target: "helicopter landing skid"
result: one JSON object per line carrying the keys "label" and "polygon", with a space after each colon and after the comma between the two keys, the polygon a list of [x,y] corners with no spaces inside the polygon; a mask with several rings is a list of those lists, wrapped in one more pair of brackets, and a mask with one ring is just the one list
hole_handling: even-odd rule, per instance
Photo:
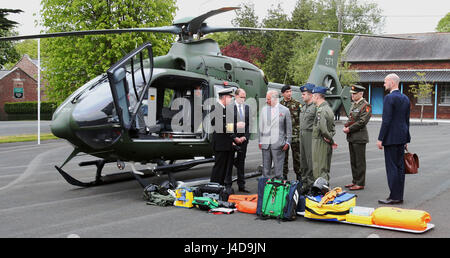
{"label": "helicopter landing skid", "polygon": [[125,172],[113,174],[108,175],[104,176],[101,175],[102,170],[107,161],[103,160],[94,160],[96,161],[81,162],[78,166],[85,166],[94,165],[97,167],[96,176],[95,180],[90,182],[82,182],[78,180],[71,176],[67,173],[61,168],[57,166],[54,166],[57,170],[69,184],[76,186],[83,187],[89,187],[109,184],[126,181],[134,179],[134,176],[129,172]]}

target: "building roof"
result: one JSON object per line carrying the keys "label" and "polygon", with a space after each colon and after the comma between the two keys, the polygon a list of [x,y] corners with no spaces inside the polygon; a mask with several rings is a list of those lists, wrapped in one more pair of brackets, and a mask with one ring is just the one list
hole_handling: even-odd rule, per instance
{"label": "building roof", "polygon": [[26,73],[22,68],[18,67],[15,67],[11,70],[1,70],[0,73],[0,80],[1,80],[10,74],[17,70],[19,70],[23,72],[25,74],[30,78],[35,81],[37,81],[37,79],[33,78],[30,74]]}
{"label": "building roof", "polygon": [[450,82],[450,69],[421,69],[419,70],[355,70],[358,74],[360,78],[359,82],[383,82],[386,76],[391,73],[396,73],[400,78],[401,82],[414,82],[418,81],[419,77],[418,72],[425,73],[425,80],[430,83],[439,82]]}
{"label": "building roof", "polygon": [[342,61],[349,62],[375,62],[398,61],[450,60],[450,33],[440,33],[434,32],[432,33],[398,34],[393,34],[390,36],[396,36],[406,38],[414,38],[414,40],[409,40],[382,38],[365,37],[359,36],[354,37],[344,50]]}

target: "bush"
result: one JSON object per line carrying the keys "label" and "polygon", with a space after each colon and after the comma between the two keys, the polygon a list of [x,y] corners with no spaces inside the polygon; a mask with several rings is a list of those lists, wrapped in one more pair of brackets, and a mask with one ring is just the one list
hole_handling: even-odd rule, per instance
{"label": "bush", "polygon": [[[30,101],[28,102],[6,102],[4,105],[4,109],[7,114],[37,114],[37,101]],[[57,102],[44,101],[42,102],[41,103],[41,114],[51,114],[55,111],[57,107]]]}

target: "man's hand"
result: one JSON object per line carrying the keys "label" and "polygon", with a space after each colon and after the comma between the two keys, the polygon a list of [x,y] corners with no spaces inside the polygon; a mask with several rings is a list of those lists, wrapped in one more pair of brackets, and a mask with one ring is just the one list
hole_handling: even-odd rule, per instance
{"label": "man's hand", "polygon": [[236,137],[235,139],[234,137],[234,142],[237,144],[241,144],[242,143],[241,138]]}
{"label": "man's hand", "polygon": [[377,140],[377,146],[380,150],[383,149],[382,142],[382,141]]}
{"label": "man's hand", "polygon": [[285,144],[282,150],[285,151],[287,151],[289,148],[289,144]]}
{"label": "man's hand", "polygon": [[335,143],[332,144],[332,149],[337,149],[338,145]]}
{"label": "man's hand", "polygon": [[344,127],[343,130],[344,133],[348,134],[349,132],[349,128],[348,127]]}

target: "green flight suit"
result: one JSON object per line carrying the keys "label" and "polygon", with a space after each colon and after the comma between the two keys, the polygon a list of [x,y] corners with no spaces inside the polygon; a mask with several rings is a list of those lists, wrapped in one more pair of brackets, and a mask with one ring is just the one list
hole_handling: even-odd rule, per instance
{"label": "green flight suit", "polygon": [[368,131],[366,126],[370,119],[372,112],[371,107],[363,97],[358,103],[352,103],[350,110],[350,116],[348,122],[344,126],[349,128],[349,132],[347,135],[347,140],[349,144],[350,159],[351,163],[352,176],[353,178],[352,183],[361,186],[365,186],[366,163],[366,159],[365,155],[366,151],[366,145],[369,141]]}
{"label": "green flight suit", "polygon": [[[298,180],[300,177],[300,126],[299,119],[301,103],[292,98],[288,101],[285,101],[284,98],[280,101],[280,104],[288,108],[290,112],[291,116],[292,126],[292,138],[290,148],[292,152],[293,164],[293,168]],[[289,156],[289,149],[285,152],[285,157],[283,169],[283,175],[286,179],[288,174],[289,168],[288,169]]]}
{"label": "green flight suit", "polygon": [[313,170],[312,151],[312,132],[314,120],[316,116],[316,111],[317,109],[315,103],[309,103],[311,104],[306,104],[301,107],[300,120],[300,172],[302,180],[302,186],[305,192],[309,190],[312,186],[314,182]]}
{"label": "green flight suit", "polygon": [[319,176],[329,181],[330,177],[330,169],[332,153],[332,145],[334,142],[333,137],[335,134],[334,113],[330,107],[327,101],[325,101],[317,107],[316,115],[313,126],[312,137],[312,143],[313,173],[315,181]]}

